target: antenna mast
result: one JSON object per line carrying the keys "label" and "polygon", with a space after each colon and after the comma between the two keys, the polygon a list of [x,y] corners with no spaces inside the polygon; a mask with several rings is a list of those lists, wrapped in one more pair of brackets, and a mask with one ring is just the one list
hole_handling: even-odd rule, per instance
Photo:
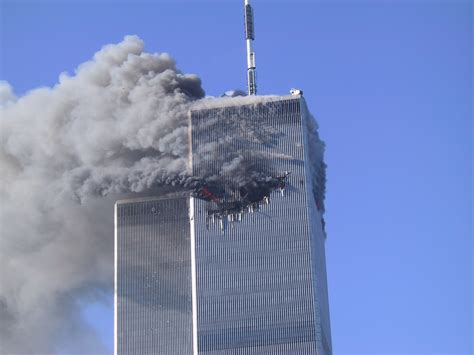
{"label": "antenna mast", "polygon": [[256,77],[255,54],[253,50],[254,30],[254,25],[253,12],[252,8],[250,4],[250,0],[245,0],[245,26],[246,34],[247,56],[247,67],[248,89],[248,95],[257,95]]}

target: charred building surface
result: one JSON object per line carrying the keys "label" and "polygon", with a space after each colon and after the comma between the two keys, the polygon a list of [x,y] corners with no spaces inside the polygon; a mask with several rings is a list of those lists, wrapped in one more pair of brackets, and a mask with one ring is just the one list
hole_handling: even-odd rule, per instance
{"label": "charred building surface", "polygon": [[224,231],[228,222],[241,222],[244,214],[258,211],[261,205],[266,205],[270,204],[270,197],[273,192],[278,190],[283,197],[286,185],[286,181],[290,172],[286,171],[278,176],[271,176],[263,175],[259,177],[255,176],[237,185],[230,183],[226,183],[225,179],[219,179],[219,182],[207,183],[205,181],[197,183],[191,195],[199,199],[209,202],[207,212],[207,227],[209,228],[210,222],[214,223],[218,221],[222,232]]}
{"label": "charred building surface", "polygon": [[192,232],[195,242],[197,333],[197,346],[199,353],[221,354],[248,353],[331,354],[331,342],[324,249],[325,235],[323,230],[324,162],[317,160],[319,152],[312,141],[315,128],[302,96],[241,98],[222,105],[193,110],[190,115],[191,151],[190,161],[193,175],[202,177],[203,184],[195,188],[191,217],[193,223]]}
{"label": "charred building surface", "polygon": [[324,179],[323,145],[317,136],[316,126],[301,96],[279,97],[252,97],[210,100],[215,107],[196,108],[190,112],[189,132],[190,136],[189,175],[175,185],[157,190],[160,197],[129,199],[117,202],[115,213],[115,354],[259,354],[332,354],[324,249],[325,239],[323,215]]}

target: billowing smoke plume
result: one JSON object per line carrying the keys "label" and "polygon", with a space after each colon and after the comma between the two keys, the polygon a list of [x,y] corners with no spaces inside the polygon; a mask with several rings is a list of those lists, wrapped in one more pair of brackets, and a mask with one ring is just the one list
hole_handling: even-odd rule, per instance
{"label": "billowing smoke plume", "polygon": [[113,270],[112,199],[103,196],[115,193],[144,191],[157,185],[179,181],[187,176],[187,124],[189,104],[205,95],[198,76],[183,74],[177,69],[174,61],[168,54],[150,54],[143,51],[143,43],[138,37],[128,36],[120,44],[104,46],[91,60],[79,66],[74,76],[61,75],[56,87],[36,89],[19,98],[15,97],[8,83],[0,82],[1,128],[0,164],[1,168],[0,195],[1,200],[0,221],[0,353],[50,353],[56,350],[57,339],[62,338],[63,350],[87,353],[100,349],[100,344],[80,321],[79,310],[82,303],[111,291]]}
{"label": "billowing smoke plume", "polygon": [[[36,89],[17,99],[8,83],[0,82],[0,300],[0,353],[56,353],[59,344],[61,352],[91,353],[101,350],[100,340],[81,321],[80,312],[82,304],[111,294],[113,269],[113,202],[121,193],[148,192],[168,186],[188,189],[201,198],[239,210],[264,200],[275,189],[283,189],[289,172],[272,171],[269,158],[284,160],[294,158],[275,153],[263,155],[250,147],[256,144],[270,145],[279,138],[277,129],[258,121],[232,120],[226,123],[227,130],[233,130],[239,134],[225,135],[218,131],[219,138],[193,149],[194,177],[189,170],[188,114],[191,104],[205,96],[198,76],[184,74],[177,70],[174,60],[168,54],[150,54],[143,51],[143,43],[138,37],[128,36],[119,44],[106,46],[96,54],[92,60],[79,66],[74,76],[61,75],[56,87]],[[325,166],[323,161],[324,145],[319,138],[315,120],[308,122],[310,164],[313,191],[319,211],[324,211]],[[260,98],[231,98],[233,104],[259,102]],[[236,146],[251,148],[241,150],[223,149],[232,142]],[[213,105],[228,105],[230,101],[212,99]],[[210,126],[223,119],[219,116],[204,122]],[[223,180],[234,180],[235,186],[223,186]],[[217,170],[206,168],[210,159]],[[201,100],[199,107],[206,106],[206,100]]]}

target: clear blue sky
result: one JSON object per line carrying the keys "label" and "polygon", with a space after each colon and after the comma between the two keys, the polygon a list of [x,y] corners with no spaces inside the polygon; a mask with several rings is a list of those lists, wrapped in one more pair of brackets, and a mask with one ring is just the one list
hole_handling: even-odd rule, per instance
{"label": "clear blue sky", "polygon": [[[303,88],[310,109],[319,121],[321,135],[327,144],[328,183],[327,190],[327,260],[334,353],[382,354],[391,353],[473,353],[473,315],[472,169],[473,163],[472,87],[473,3],[467,0],[439,1],[421,0],[363,1],[274,1],[254,0],[256,36],[255,44],[259,90],[263,94],[286,94],[291,87]],[[170,52],[183,71],[200,75],[207,94],[216,96],[231,88],[245,88],[245,51],[242,1],[74,1],[1,1],[1,79],[7,80],[19,95],[34,87],[54,85],[62,71],[71,71],[105,44],[118,42],[127,34],[135,34],[144,39],[148,51]],[[99,331],[108,347],[112,350],[113,312],[111,304],[87,306],[83,314]]]}

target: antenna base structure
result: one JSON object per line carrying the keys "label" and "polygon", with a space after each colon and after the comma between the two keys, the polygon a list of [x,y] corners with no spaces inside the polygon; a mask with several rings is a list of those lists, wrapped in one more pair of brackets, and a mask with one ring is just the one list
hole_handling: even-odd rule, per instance
{"label": "antenna base structure", "polygon": [[248,94],[251,95],[257,95],[256,75],[255,54],[253,50],[253,41],[255,37],[254,32],[254,27],[253,10],[250,4],[250,0],[244,0],[245,12],[245,26],[246,36],[247,58],[247,72]]}

